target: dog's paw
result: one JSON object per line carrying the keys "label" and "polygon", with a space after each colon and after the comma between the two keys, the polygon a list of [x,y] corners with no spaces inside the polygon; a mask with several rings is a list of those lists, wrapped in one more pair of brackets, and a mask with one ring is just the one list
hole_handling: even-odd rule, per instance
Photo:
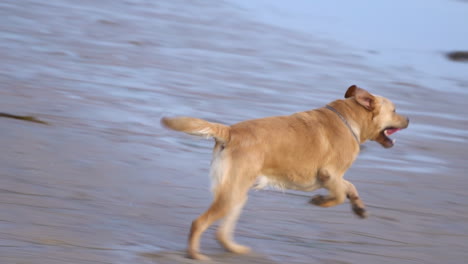
{"label": "dog's paw", "polygon": [[237,244],[234,244],[230,246],[228,250],[234,253],[239,254],[247,254],[251,252],[251,248],[246,246]]}
{"label": "dog's paw", "polygon": [[363,219],[366,218],[367,218],[367,213],[365,208],[356,206],[353,206],[352,209],[354,213],[358,216]]}
{"label": "dog's paw", "polygon": [[312,197],[310,201],[308,202],[314,205],[319,206],[323,205],[327,200],[325,196],[321,195],[317,195],[313,197]]}
{"label": "dog's paw", "polygon": [[189,251],[187,255],[187,257],[193,259],[203,261],[210,261],[211,259],[207,256],[203,254],[196,252],[193,251]]}

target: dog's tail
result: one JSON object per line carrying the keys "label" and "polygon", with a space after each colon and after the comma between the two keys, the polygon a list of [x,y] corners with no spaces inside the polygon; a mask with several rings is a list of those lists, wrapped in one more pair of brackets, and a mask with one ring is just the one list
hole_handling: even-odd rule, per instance
{"label": "dog's tail", "polygon": [[162,125],[173,130],[184,132],[192,135],[205,137],[206,138],[210,138],[212,137],[221,142],[227,142],[230,137],[230,127],[222,124],[209,122],[201,119],[188,117],[180,117],[170,118],[164,117],[160,120]]}

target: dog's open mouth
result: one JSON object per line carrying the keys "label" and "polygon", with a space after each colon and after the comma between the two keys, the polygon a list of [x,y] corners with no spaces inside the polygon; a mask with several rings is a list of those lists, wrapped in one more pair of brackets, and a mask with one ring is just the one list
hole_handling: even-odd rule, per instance
{"label": "dog's open mouth", "polygon": [[392,146],[395,144],[395,140],[390,138],[389,136],[403,129],[403,128],[388,127],[388,128],[383,129],[380,133],[376,141],[377,141],[383,146],[386,148],[394,147]]}

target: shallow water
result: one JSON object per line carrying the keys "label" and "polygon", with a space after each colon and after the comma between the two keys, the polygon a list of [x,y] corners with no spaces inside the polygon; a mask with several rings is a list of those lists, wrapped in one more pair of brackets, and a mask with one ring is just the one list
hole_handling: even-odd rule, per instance
{"label": "shallow water", "polygon": [[[335,12],[324,4],[322,16],[315,16],[318,11],[295,16],[297,9],[312,10],[311,4],[301,8],[305,1],[294,1],[284,6],[263,1],[79,1],[16,1],[0,2],[0,112],[34,115],[52,124],[48,126],[7,119],[0,119],[0,168],[0,261],[7,263],[192,263],[183,258],[189,224],[210,202],[208,170],[212,142],[193,138],[162,129],[158,120],[165,115],[187,115],[230,124],[246,119],[285,114],[319,107],[342,96],[349,85],[356,84],[392,99],[400,112],[411,117],[410,128],[392,136],[398,140],[394,148],[386,150],[372,142],[366,143],[358,160],[345,176],[357,186],[372,215],[364,221],[351,215],[348,204],[328,209],[315,208],[307,204],[310,193],[264,191],[252,192],[236,232],[239,241],[253,247],[256,253],[243,258],[225,253],[213,239],[213,228],[202,239],[203,250],[220,262],[286,263],[463,263],[467,257],[468,227],[467,162],[468,119],[465,114],[468,83],[468,64],[446,61],[442,53],[447,49],[466,47],[466,38],[446,35],[446,41],[465,45],[450,47],[442,41],[418,48],[416,39],[382,45],[384,39],[359,42],[337,29],[346,21],[343,9]],[[452,17],[441,25],[462,26],[457,23],[468,5],[460,1],[430,1],[428,16]],[[304,28],[309,14],[314,14],[314,27]],[[405,12],[407,24],[415,7],[411,4]],[[372,31],[364,30],[363,37],[371,39]],[[435,6],[446,8],[444,14],[437,13]],[[404,35],[421,26],[410,25]],[[350,26],[357,27],[368,24],[354,22]],[[369,13],[361,11],[364,21]]]}

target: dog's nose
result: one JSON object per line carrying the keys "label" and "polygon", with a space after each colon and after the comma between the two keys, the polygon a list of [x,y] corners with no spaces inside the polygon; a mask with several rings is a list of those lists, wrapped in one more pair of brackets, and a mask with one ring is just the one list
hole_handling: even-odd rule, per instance
{"label": "dog's nose", "polygon": [[406,117],[407,122],[407,126],[408,126],[410,121],[408,117]]}

